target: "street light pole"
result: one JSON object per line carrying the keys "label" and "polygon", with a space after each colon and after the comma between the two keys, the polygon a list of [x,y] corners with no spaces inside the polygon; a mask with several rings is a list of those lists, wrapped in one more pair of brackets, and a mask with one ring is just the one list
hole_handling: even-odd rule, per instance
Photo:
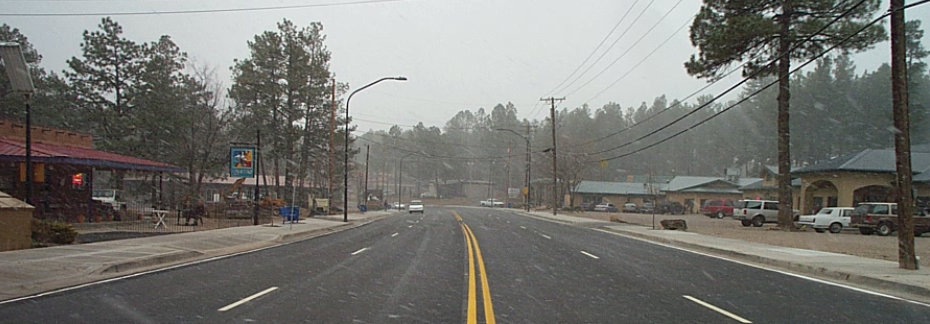
{"label": "street light pole", "polygon": [[26,191],[25,202],[32,205],[33,169],[31,155],[31,125],[30,106],[29,101],[31,96],[35,91],[34,87],[20,44],[13,42],[0,42],[0,57],[3,61],[13,92],[22,93],[25,97],[26,102],[25,119],[25,157],[26,179]]}
{"label": "street light pole", "polygon": [[402,185],[402,181],[403,165],[405,159],[416,154],[416,152],[412,152],[400,158],[399,163],[398,173],[397,186],[397,191],[396,195],[398,204],[402,204],[402,196],[401,194],[403,189]]}
{"label": "street light pole", "polygon": [[378,83],[387,80],[406,81],[407,77],[399,76],[397,77],[386,77],[379,79],[351,92],[346,101],[345,122],[345,132],[344,155],[344,209],[343,207],[344,215],[344,222],[348,222],[348,175],[349,139],[350,135],[349,124],[349,106],[352,96],[358,92]]}

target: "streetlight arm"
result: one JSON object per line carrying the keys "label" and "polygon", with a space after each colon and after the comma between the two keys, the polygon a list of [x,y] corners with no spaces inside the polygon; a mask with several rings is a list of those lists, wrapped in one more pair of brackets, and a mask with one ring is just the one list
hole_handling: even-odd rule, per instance
{"label": "streetlight arm", "polygon": [[343,222],[348,222],[348,199],[349,201],[348,192],[348,169],[349,147],[350,130],[349,129],[349,104],[351,99],[354,94],[371,86],[383,81],[389,80],[406,81],[408,78],[401,76],[395,77],[385,77],[377,80],[351,92],[346,101],[345,116],[345,131],[344,154],[344,196],[343,198],[344,202],[343,206],[344,216]]}
{"label": "streetlight arm", "polygon": [[401,76],[397,76],[399,77],[385,77],[372,82],[351,92],[347,99],[347,108],[349,103],[349,102],[354,94],[363,90],[380,82],[387,80],[391,80],[406,81],[407,79],[408,78]]}

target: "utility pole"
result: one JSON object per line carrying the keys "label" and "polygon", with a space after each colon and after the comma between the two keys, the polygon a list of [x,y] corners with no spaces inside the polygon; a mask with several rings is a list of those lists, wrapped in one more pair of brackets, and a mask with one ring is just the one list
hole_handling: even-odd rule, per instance
{"label": "utility pole", "polygon": [[508,144],[507,156],[507,160],[505,170],[507,182],[506,180],[506,187],[504,191],[506,199],[505,198],[506,204],[510,204],[509,191],[511,187],[511,175],[510,171],[511,161],[512,145],[512,141],[509,141]]}
{"label": "utility pole", "polygon": [[336,102],[336,81],[333,77],[332,83],[331,106],[330,127],[329,164],[329,203],[331,207],[334,200],[334,171],[335,157],[334,148],[335,144],[334,140],[335,136],[335,113],[337,109]]}
{"label": "utility pole", "polygon": [[368,181],[369,167],[370,145],[366,145],[366,160],[365,171],[364,190],[363,194],[366,208],[367,208],[369,194],[368,196]]}
{"label": "utility pole", "polygon": [[552,160],[553,176],[552,199],[553,204],[552,209],[553,215],[557,215],[558,197],[558,182],[557,169],[556,126],[556,122],[555,118],[556,114],[555,107],[555,102],[565,100],[565,97],[559,98],[550,97],[548,98],[541,98],[540,101],[549,101],[551,106],[550,111],[552,133]]}
{"label": "utility pole", "polygon": [[530,212],[531,186],[531,147],[530,149],[531,142],[530,138],[531,134],[531,127],[528,121],[527,123],[526,148],[526,177],[525,184],[526,182],[525,203],[526,212]]}
{"label": "utility pole", "polygon": [[259,184],[259,177],[261,162],[261,158],[260,154],[261,150],[261,140],[260,129],[256,129],[256,138],[255,155],[253,158],[254,173],[255,181],[253,195],[253,213],[252,217],[253,225],[259,225],[258,219],[259,207],[260,202],[259,197],[260,193]]}
{"label": "utility pole", "polygon": [[891,22],[891,51],[893,111],[893,120],[896,131],[894,137],[896,161],[896,177],[898,216],[898,258],[899,268],[911,270],[919,270],[915,252],[914,202],[912,184],[912,175],[908,101],[906,49],[904,0],[890,0]]}

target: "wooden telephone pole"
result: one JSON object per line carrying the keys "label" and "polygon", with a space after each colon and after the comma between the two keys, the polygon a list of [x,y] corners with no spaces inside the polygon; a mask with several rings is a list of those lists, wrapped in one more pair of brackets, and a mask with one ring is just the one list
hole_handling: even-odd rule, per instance
{"label": "wooden telephone pole", "polygon": [[552,209],[553,215],[557,215],[558,201],[558,181],[557,170],[556,127],[556,122],[555,118],[556,114],[555,107],[555,102],[565,100],[565,97],[559,98],[550,97],[548,98],[541,98],[540,101],[546,101],[550,102],[550,116],[552,132],[552,158],[553,176],[552,199]]}

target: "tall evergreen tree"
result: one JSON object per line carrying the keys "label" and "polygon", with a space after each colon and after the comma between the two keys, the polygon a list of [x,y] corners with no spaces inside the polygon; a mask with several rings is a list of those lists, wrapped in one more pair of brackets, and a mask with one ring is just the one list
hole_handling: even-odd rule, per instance
{"label": "tall evergreen tree", "polygon": [[793,229],[792,220],[790,136],[789,131],[789,75],[791,61],[805,59],[818,55],[829,46],[835,45],[848,50],[863,50],[886,37],[882,25],[874,25],[861,32],[856,32],[865,27],[872,15],[879,7],[879,0],[844,1],[836,0],[782,0],[778,1],[705,0],[691,27],[691,41],[699,50],[699,54],[685,63],[688,73],[703,78],[715,79],[725,74],[726,68],[734,62],[747,61],[743,71],[746,76],[758,77],[766,75],[777,75],[779,85],[777,125],[778,135],[778,148],[779,226],[785,230]]}
{"label": "tall evergreen tree", "polygon": [[82,118],[77,124],[92,132],[98,138],[95,142],[99,148],[120,153],[128,153],[139,143],[133,139],[133,110],[137,107],[134,101],[139,85],[139,78],[144,62],[142,46],[122,36],[123,31],[121,26],[110,18],[102,18],[97,31],[84,31],[81,46],[82,58],[73,57],[67,61],[70,71],[65,71],[65,75],[76,96],[76,104]]}

